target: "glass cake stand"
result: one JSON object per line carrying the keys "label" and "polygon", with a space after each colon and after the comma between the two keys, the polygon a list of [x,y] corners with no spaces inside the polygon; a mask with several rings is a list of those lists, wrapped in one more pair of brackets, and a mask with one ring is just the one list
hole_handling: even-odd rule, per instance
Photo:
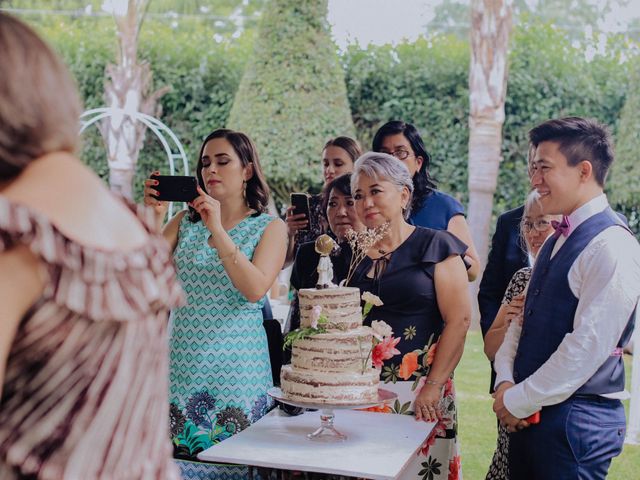
{"label": "glass cake stand", "polygon": [[286,404],[303,408],[316,409],[320,410],[320,427],[311,433],[307,434],[307,438],[315,441],[326,442],[343,441],[349,438],[334,427],[334,410],[339,409],[357,409],[366,408],[378,405],[386,401],[397,398],[397,394],[388,390],[378,389],[378,400],[374,402],[351,404],[332,404],[305,402],[292,400],[288,399],[279,387],[273,387],[266,392],[274,399]]}

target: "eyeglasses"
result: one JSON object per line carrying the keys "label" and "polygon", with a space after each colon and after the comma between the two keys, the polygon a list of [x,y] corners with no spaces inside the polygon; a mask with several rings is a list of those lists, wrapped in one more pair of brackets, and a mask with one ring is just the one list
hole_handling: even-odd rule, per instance
{"label": "eyeglasses", "polygon": [[551,226],[551,222],[547,220],[543,219],[539,219],[534,222],[523,221],[521,225],[522,230],[526,233],[529,233],[533,229],[539,232],[544,232],[548,230]]}
{"label": "eyeglasses", "polygon": [[412,153],[406,150],[402,149],[399,149],[392,152],[382,152],[391,155],[400,160],[406,160]]}

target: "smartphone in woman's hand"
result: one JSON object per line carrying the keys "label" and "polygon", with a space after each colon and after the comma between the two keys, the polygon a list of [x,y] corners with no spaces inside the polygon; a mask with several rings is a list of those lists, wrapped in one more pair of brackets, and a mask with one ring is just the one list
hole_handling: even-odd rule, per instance
{"label": "smartphone in woman's hand", "polygon": [[153,198],[162,201],[191,202],[198,196],[197,187],[197,181],[195,177],[189,176],[152,175],[151,179],[158,181],[158,185],[153,187],[159,194]]}
{"label": "smartphone in woman's hand", "polygon": [[[293,214],[296,215],[304,213],[306,221],[310,219],[310,214],[309,195],[306,193],[291,193],[290,198],[291,204],[294,208]],[[309,226],[308,222],[306,228],[301,228],[300,231],[304,230],[308,230]]]}

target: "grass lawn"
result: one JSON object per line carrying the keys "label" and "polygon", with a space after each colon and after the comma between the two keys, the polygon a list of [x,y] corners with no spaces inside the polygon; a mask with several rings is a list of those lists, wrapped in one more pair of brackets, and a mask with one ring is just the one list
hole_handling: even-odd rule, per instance
{"label": "grass lawn", "polygon": [[[492,398],[488,395],[489,365],[482,348],[482,338],[480,332],[469,332],[463,357],[455,374],[459,414],[459,434],[462,453],[463,475],[468,480],[484,479],[495,448],[496,440],[496,420],[492,408]],[[608,478],[616,480],[638,478],[640,466],[640,446],[625,445],[623,453],[613,461]],[[626,356],[627,386],[630,387],[630,358]]]}

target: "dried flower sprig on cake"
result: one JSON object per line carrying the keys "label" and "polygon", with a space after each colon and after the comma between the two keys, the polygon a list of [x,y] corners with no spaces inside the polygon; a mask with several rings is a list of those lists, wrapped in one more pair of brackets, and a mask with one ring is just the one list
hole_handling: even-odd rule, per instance
{"label": "dried flower sprig on cake", "polygon": [[389,222],[386,222],[379,226],[371,228],[366,228],[365,230],[357,232],[350,228],[346,233],[346,237],[352,252],[348,273],[344,282],[344,286],[348,286],[358,266],[366,256],[368,251],[376,245],[380,240],[386,236],[390,228]]}

